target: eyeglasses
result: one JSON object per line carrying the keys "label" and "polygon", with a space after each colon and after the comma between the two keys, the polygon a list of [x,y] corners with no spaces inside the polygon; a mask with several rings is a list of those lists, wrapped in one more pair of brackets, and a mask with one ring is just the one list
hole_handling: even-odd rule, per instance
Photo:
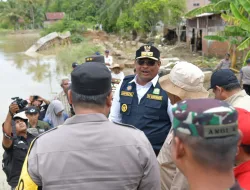
{"label": "eyeglasses", "polygon": [[152,59],[148,60],[138,59],[137,62],[141,67],[145,62],[147,66],[154,66],[156,62],[155,60],[150,60]]}

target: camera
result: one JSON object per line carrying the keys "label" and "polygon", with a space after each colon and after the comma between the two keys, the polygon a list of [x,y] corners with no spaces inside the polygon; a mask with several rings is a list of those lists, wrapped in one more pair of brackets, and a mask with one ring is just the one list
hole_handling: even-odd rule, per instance
{"label": "camera", "polygon": [[14,101],[18,106],[20,110],[21,110],[27,106],[28,104],[28,102],[27,101],[22,99],[18,97],[12,97],[14,98],[10,98],[13,100],[14,100]]}

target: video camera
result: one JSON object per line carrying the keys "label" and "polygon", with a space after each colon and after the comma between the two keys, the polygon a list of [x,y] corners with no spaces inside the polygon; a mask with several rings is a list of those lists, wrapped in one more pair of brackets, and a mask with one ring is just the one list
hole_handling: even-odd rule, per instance
{"label": "video camera", "polygon": [[10,98],[15,101],[12,103],[16,103],[18,106],[20,110],[21,110],[27,106],[28,104],[28,102],[27,101],[22,99],[18,97],[17,97]]}

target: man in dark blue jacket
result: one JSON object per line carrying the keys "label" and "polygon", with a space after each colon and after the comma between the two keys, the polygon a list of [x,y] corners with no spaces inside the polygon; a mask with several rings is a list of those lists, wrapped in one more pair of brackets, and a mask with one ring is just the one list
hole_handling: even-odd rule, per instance
{"label": "man in dark blue jacket", "polygon": [[160,53],[158,49],[153,46],[145,45],[136,51],[135,65],[136,71],[136,75],[126,76],[117,88],[114,97],[110,115],[109,117],[111,121],[123,123],[132,125],[141,130],[145,133],[152,145],[157,156],[166,138],[168,133],[171,126],[171,120],[172,116],[171,109],[171,105],[168,97],[166,92],[162,89],[158,81],[159,79],[158,72],[161,64],[160,59]]}

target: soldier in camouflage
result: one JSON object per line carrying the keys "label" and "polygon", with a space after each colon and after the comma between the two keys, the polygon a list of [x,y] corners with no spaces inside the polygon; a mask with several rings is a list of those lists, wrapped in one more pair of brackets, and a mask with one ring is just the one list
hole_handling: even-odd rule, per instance
{"label": "soldier in camouflage", "polygon": [[233,190],[241,190],[240,186],[235,181],[233,171],[234,160],[237,150],[237,143],[239,142],[238,123],[238,113],[234,108],[225,102],[212,99],[188,99],[190,100],[185,100],[178,103],[173,106],[173,116],[174,114],[173,124],[174,136],[172,144],[172,157],[176,165],[186,177],[188,181],[190,190],[224,190],[228,189]]}

